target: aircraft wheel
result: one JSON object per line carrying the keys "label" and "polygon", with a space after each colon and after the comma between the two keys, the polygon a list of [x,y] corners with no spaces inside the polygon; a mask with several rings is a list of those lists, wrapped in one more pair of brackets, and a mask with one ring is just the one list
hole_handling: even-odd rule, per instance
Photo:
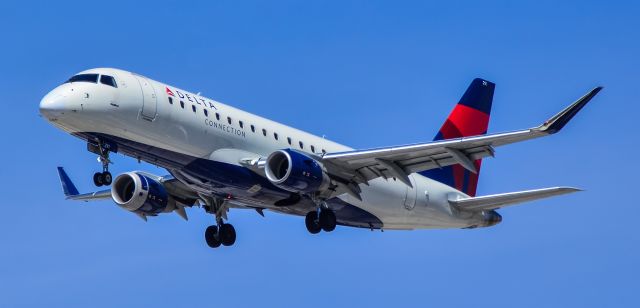
{"label": "aircraft wheel", "polygon": [[322,229],[326,232],[330,232],[334,230],[336,226],[336,217],[334,211],[330,209],[323,209],[320,213],[319,219],[319,223]]}
{"label": "aircraft wheel", "polygon": [[101,176],[102,181],[105,186],[111,185],[112,181],[112,176],[110,172],[108,171],[106,171],[102,173]]}
{"label": "aircraft wheel", "polygon": [[95,173],[93,177],[93,181],[95,185],[95,186],[99,187],[104,185],[102,175],[101,173]]}
{"label": "aircraft wheel", "polygon": [[221,241],[218,238],[218,227],[216,226],[209,226],[205,231],[205,239],[209,247],[213,248],[217,248],[221,245]]}
{"label": "aircraft wheel", "polygon": [[236,239],[236,233],[235,228],[230,224],[225,224],[227,223],[220,225],[219,236],[220,240],[223,246],[231,246],[235,243]]}
{"label": "aircraft wheel", "polygon": [[305,224],[308,231],[312,234],[316,234],[320,232],[321,231],[321,227],[319,223],[318,217],[316,211],[311,211],[306,215],[305,220]]}

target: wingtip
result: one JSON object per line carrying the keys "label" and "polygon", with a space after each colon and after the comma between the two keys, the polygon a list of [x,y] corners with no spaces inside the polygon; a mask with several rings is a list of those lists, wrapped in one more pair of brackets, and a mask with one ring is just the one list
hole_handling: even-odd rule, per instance
{"label": "wingtip", "polygon": [[558,187],[558,190],[563,192],[566,193],[570,193],[581,192],[585,190],[579,188],[573,187]]}
{"label": "wingtip", "polygon": [[595,96],[597,94],[603,89],[604,89],[604,86],[598,86],[594,88],[588,93],[592,96]]}
{"label": "wingtip", "polygon": [[560,131],[580,110],[590,102],[592,98],[600,92],[604,88],[601,86],[597,86],[570,105],[552,117],[537,128],[540,131],[549,134],[554,134]]}
{"label": "wingtip", "polygon": [[63,167],[59,166],[57,168],[64,195],[68,198],[72,196],[75,196],[79,194],[78,190],[66,172]]}

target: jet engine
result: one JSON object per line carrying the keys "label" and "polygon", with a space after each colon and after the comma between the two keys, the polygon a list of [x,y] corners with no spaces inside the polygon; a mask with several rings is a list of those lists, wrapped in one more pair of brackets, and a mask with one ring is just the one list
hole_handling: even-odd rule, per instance
{"label": "jet engine", "polygon": [[289,149],[274,151],[266,160],[265,171],[267,178],[276,186],[285,190],[297,193],[310,193],[324,190],[329,186],[330,180],[321,163],[306,154]]}
{"label": "jet engine", "polygon": [[147,215],[155,215],[164,212],[171,212],[174,208],[174,202],[169,202],[170,198],[163,184],[153,179],[151,175],[146,175],[140,172],[127,172],[118,176],[113,183],[111,190],[111,194],[113,201],[121,207],[129,211]]}

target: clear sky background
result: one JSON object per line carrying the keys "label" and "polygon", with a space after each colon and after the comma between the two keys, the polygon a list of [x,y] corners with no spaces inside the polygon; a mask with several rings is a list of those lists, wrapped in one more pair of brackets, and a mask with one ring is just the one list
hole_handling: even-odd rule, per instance
{"label": "clear sky background", "polygon": [[[305,307],[490,306],[494,307],[639,306],[640,251],[638,185],[640,54],[640,8],[631,1],[528,1],[204,1],[185,5],[184,1],[101,1],[57,2],[3,1],[0,5],[0,89],[2,105],[0,167],[0,307],[114,307],[118,306]],[[47,92],[78,71],[95,67],[114,67],[133,71],[357,148],[430,141],[472,78],[482,77],[497,83],[489,132],[498,132],[535,126],[595,86],[602,85],[606,88],[557,136],[499,148],[496,159],[485,160],[479,186],[479,195],[561,185],[581,187],[587,191],[501,210],[505,221],[492,228],[469,230],[404,231],[377,232],[339,227],[332,234],[308,235],[302,218],[267,212],[264,219],[252,211],[232,211],[230,217],[239,234],[235,247],[213,250],[206,247],[202,231],[215,220],[200,209],[190,209],[188,223],[171,213],[145,222],[109,202],[79,203],[64,201],[55,168],[64,165],[82,192],[93,189],[90,176],[101,167],[82,142],[54,128],[38,115],[38,102]],[[139,169],[165,175],[164,170],[117,155],[112,173]]]}

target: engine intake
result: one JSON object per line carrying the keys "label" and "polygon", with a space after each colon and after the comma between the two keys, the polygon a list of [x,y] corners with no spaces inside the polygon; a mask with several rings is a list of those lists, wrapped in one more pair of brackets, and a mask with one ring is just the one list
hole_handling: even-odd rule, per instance
{"label": "engine intake", "polygon": [[292,192],[301,193],[308,193],[320,191],[326,188],[330,182],[329,178],[323,168],[322,164],[308,155],[289,149],[274,151],[266,160],[265,171],[268,180],[278,187]]}
{"label": "engine intake", "polygon": [[115,203],[129,211],[153,215],[173,210],[170,205],[169,199],[169,195],[163,185],[150,177],[139,172],[128,172],[120,175],[116,178],[112,186],[111,191],[112,198]]}

